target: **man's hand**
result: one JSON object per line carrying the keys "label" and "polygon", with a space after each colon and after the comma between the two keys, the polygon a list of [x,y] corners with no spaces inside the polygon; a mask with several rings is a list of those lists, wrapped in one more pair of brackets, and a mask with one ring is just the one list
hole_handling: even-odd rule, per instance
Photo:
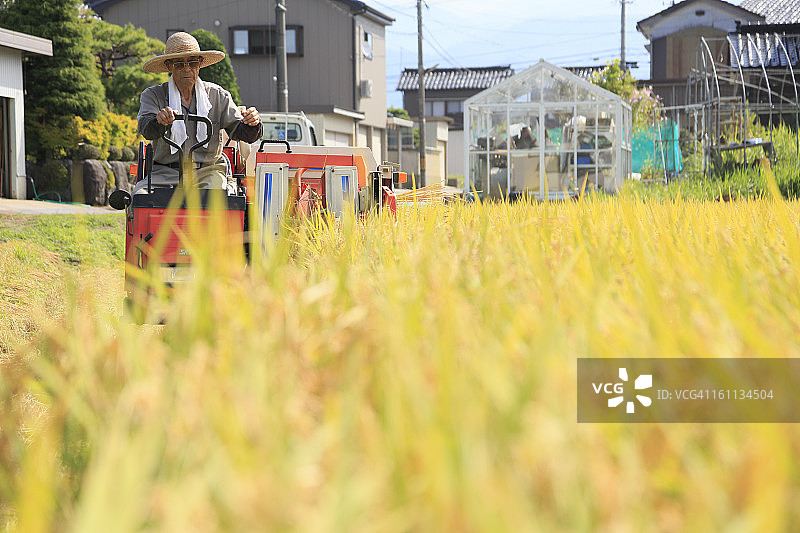
{"label": "man's hand", "polygon": [[165,107],[159,111],[156,117],[157,121],[161,124],[165,126],[169,126],[174,122],[175,118],[175,114],[173,110],[169,107]]}
{"label": "man's hand", "polygon": [[258,112],[254,107],[246,108],[244,106],[240,106],[240,112],[241,112],[244,124],[248,126],[257,126],[260,122],[260,116]]}

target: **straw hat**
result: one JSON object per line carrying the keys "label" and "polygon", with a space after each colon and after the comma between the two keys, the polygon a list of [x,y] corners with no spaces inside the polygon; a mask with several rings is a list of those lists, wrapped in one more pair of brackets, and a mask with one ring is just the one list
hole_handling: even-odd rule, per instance
{"label": "straw hat", "polygon": [[214,64],[224,59],[225,55],[223,52],[214,50],[206,51],[201,51],[197,40],[190,34],[183,32],[178,32],[171,35],[166,42],[164,54],[153,58],[143,64],[143,70],[147,72],[166,73],[170,71],[165,64],[167,60],[191,57],[202,57],[201,68]]}

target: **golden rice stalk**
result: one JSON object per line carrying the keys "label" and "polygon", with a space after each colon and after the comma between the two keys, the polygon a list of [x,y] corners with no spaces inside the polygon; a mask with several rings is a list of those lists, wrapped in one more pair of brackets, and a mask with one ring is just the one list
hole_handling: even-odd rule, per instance
{"label": "golden rice stalk", "polygon": [[448,191],[444,184],[444,180],[426,186],[413,189],[406,191],[396,193],[396,197],[398,204],[409,204],[417,202],[424,202],[428,203],[435,202],[442,202],[457,195],[453,192]]}

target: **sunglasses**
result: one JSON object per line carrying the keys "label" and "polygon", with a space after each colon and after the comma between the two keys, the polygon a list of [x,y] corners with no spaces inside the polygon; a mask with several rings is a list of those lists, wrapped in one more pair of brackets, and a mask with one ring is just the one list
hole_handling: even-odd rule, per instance
{"label": "sunglasses", "polygon": [[174,68],[177,70],[182,70],[188,66],[192,69],[198,68],[203,60],[194,59],[187,61],[176,61],[170,62],[169,66]]}

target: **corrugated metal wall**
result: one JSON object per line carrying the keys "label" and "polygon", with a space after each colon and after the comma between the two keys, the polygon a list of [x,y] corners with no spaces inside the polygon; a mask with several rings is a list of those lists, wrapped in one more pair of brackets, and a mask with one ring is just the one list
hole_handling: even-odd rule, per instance
{"label": "corrugated metal wall", "polygon": [[26,194],[25,177],[24,120],[22,64],[22,55],[20,51],[0,46],[0,97],[9,99],[7,108],[8,112],[7,122],[9,130],[0,141],[0,149],[8,154],[9,188],[2,191],[4,196],[20,199],[24,199]]}
{"label": "corrugated metal wall", "polygon": [[22,96],[22,85],[21,52],[10,48],[0,47],[0,96],[15,98]]}

